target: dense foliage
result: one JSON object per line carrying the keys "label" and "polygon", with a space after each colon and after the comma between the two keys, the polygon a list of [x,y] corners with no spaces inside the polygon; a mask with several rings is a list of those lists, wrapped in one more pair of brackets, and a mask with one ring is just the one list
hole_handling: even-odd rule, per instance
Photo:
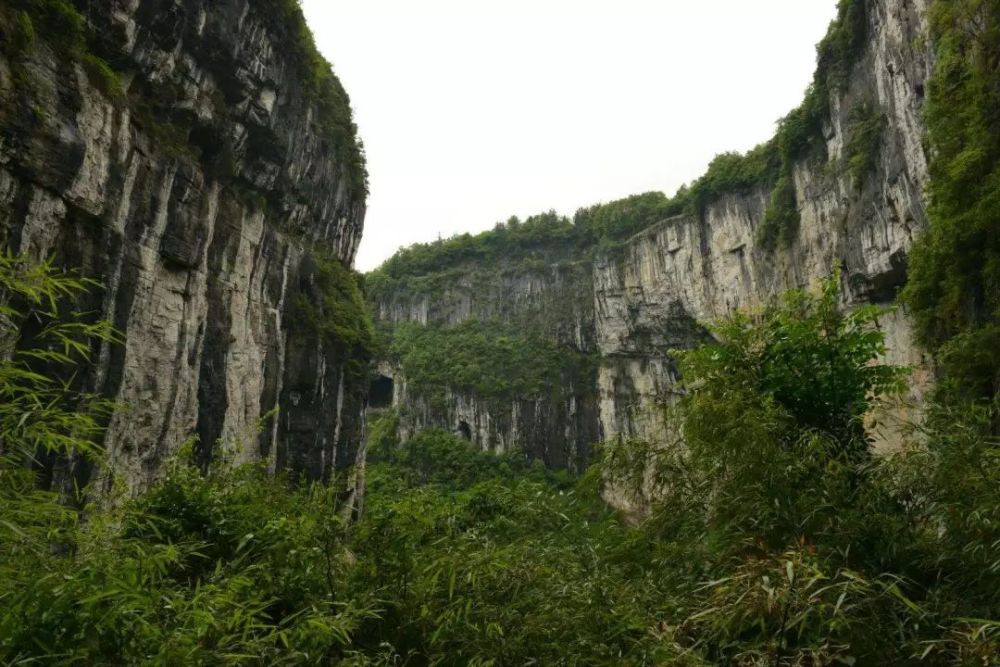
{"label": "dense foliage", "polygon": [[926,114],[931,152],[930,229],[915,243],[910,260],[910,278],[904,297],[913,310],[922,341],[936,352],[946,376],[943,393],[989,399],[1000,393],[1000,236],[997,232],[1000,221],[1000,1],[995,0],[935,1],[929,14],[938,58],[929,91]]}
{"label": "dense foliage", "polygon": [[[0,34],[3,38],[3,50],[13,61],[14,82],[23,98],[30,87],[29,76],[24,65],[24,59],[40,38],[46,40],[60,57],[81,62],[92,84],[110,98],[119,99],[123,94],[120,79],[104,59],[95,53],[91,32],[84,17],[73,3],[68,0],[11,0],[6,7],[0,8]],[[58,35],[58,39],[50,39],[54,35]]]}
{"label": "dense foliage", "polygon": [[[22,463],[33,449],[94,453],[92,412],[75,408],[73,392],[53,394],[52,411],[33,413],[29,403],[9,408],[62,437],[31,437],[4,425],[0,494],[0,659],[3,663],[461,665],[555,664],[578,665],[994,665],[1000,652],[1000,500],[1000,444],[988,433],[1000,407],[933,407],[920,439],[897,457],[871,457],[863,418],[882,392],[893,390],[903,371],[874,362],[883,345],[874,309],[843,315],[832,280],[818,296],[796,293],[754,316],[738,316],[715,327],[719,341],[680,355],[689,393],[665,416],[687,446],[625,441],[610,444],[599,464],[577,481],[513,454],[499,457],[474,450],[463,439],[432,429],[400,443],[396,415],[384,412],[370,427],[366,508],[358,524],[345,524],[335,491],[317,486],[295,487],[257,467],[197,469],[186,446],[162,479],[136,498],[111,497],[84,516],[35,486],[36,474]],[[74,279],[20,265],[11,258],[4,272],[4,293],[21,295],[21,306],[8,300],[4,316],[15,321],[33,307],[42,316],[83,287]],[[604,505],[598,491],[646,497],[651,484],[659,488],[642,523],[627,525]],[[5,370],[0,382],[38,390]],[[80,330],[85,340],[108,335],[101,328]],[[73,355],[44,359],[71,368]]]}
{"label": "dense foliage", "polygon": [[[474,235],[468,233],[435,242],[415,244],[399,251],[376,270],[366,275],[366,286],[373,299],[402,287],[413,290],[415,285],[436,286],[447,284],[452,271],[472,262],[497,267],[506,261],[529,263],[534,260],[557,261],[574,256],[581,247],[581,241],[571,221],[551,211],[523,220],[513,217],[505,223],[499,223],[493,230]],[[432,282],[420,281],[420,277],[432,278]],[[433,281],[434,277],[440,277],[441,281]]]}
{"label": "dense foliage", "polygon": [[[687,391],[677,404],[664,408],[664,427],[678,442],[616,440],[582,479],[548,471],[516,454],[496,458],[441,430],[427,430],[401,442],[397,415],[387,411],[369,426],[366,508],[358,523],[345,523],[335,488],[295,485],[256,466],[196,468],[187,445],[158,482],[134,499],[115,494],[81,514],[68,497],[38,490],[47,458],[99,462],[100,423],[114,406],[77,390],[76,366],[117,335],[75,308],[75,298],[93,285],[74,275],[0,256],[0,663],[9,664],[680,665],[880,665],[987,666],[1000,665],[1000,442],[997,438],[1000,282],[995,238],[998,140],[997,7],[995,0],[961,0],[932,7],[940,54],[929,114],[933,144],[932,227],[915,252],[908,296],[925,340],[937,349],[946,373],[942,391],[902,452],[871,456],[871,410],[901,385],[906,371],[877,362],[885,350],[877,308],[842,313],[834,277],[818,295],[795,291],[759,312],[736,315],[714,326],[715,341],[677,355]],[[653,193],[578,212],[574,222],[550,214],[488,233],[404,251],[370,280],[375,287],[470,260],[541,256],[612,243],[729,188],[772,188],[765,242],[791,238],[795,195],[788,159],[815,149],[815,126],[832,86],[843,85],[859,47],[865,2],[846,0],[820,51],[821,71],[803,107],[785,120],[776,140],[744,156],[720,155],[704,178],[672,200]],[[452,328],[401,325],[389,349],[414,385],[460,387],[499,398],[540,393],[593,372],[593,360],[517,329],[470,321]],[[294,314],[346,357],[366,360],[374,343],[355,276],[340,263],[318,254],[304,276]],[[876,109],[868,108],[852,118],[846,165],[857,181],[867,172],[884,123]],[[607,508],[600,493],[631,499],[648,512],[629,524]],[[16,16],[11,49],[32,43],[36,19],[27,11]],[[958,112],[947,112],[945,98],[960,101]]]}
{"label": "dense foliage", "polygon": [[407,322],[398,324],[393,330],[388,355],[401,365],[405,376],[414,389],[442,399],[446,388],[470,391],[482,397],[500,399],[531,398],[570,385],[581,387],[593,385],[596,364],[592,356],[566,347],[544,337],[531,334],[519,329],[501,324],[466,320],[452,327],[428,326]]}
{"label": "dense foliage", "polygon": [[370,315],[359,285],[359,276],[339,260],[316,248],[310,252],[303,271],[302,284],[292,300],[292,312],[291,325],[304,330],[310,330],[319,336],[339,358],[345,360],[347,372],[359,381],[363,380],[375,350],[375,335]]}

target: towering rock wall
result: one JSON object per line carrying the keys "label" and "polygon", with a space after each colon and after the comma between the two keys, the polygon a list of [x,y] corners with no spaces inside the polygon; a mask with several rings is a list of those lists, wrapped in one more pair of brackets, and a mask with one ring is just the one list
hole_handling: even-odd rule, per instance
{"label": "towering rock wall", "polygon": [[[829,117],[822,120],[823,148],[819,155],[795,162],[791,170],[800,222],[787,247],[775,250],[763,246],[760,234],[772,191],[764,186],[723,193],[707,203],[701,215],[683,215],[657,224],[628,241],[619,252],[599,258],[594,267],[596,328],[600,352],[606,360],[600,371],[601,420],[605,433],[657,438],[660,426],[652,406],[670,401],[677,374],[664,350],[691,346],[703,335],[694,323],[715,321],[736,310],[759,306],[788,289],[814,286],[839,264],[842,270],[842,291],[848,308],[869,303],[891,305],[906,279],[906,256],[913,239],[927,224],[923,195],[928,179],[922,111],[931,58],[925,1],[877,0],[866,3],[865,45],[842,88],[831,93]],[[881,319],[889,348],[888,361],[915,368],[907,404],[919,406],[929,381],[929,361],[915,345],[907,312],[899,309]],[[860,119],[882,116],[881,128],[866,147],[864,172],[850,168],[852,141],[856,147]],[[890,445],[897,435],[889,414],[878,437]]]}
{"label": "towering rock wall", "polygon": [[[927,0],[852,0],[845,2],[821,53],[814,107],[822,109],[808,139],[812,147],[782,164],[797,222],[777,245],[767,242],[768,211],[775,206],[775,174],[715,187],[713,173],[695,185],[686,205],[664,206],[664,219],[654,224],[639,223],[642,232],[602,250],[594,231],[580,228],[589,218],[579,216],[568,239],[587,240],[569,251],[584,269],[570,285],[593,302],[562,322],[530,295],[551,295],[551,304],[569,298],[554,261],[540,260],[552,269],[518,273],[516,280],[495,279],[496,268],[489,260],[469,260],[448,268],[452,273],[419,270],[395,279],[396,290],[376,291],[376,317],[384,322],[406,320],[455,322],[472,317],[545,324],[545,329],[584,332],[577,340],[559,340],[600,356],[594,389],[582,392],[596,409],[593,424],[576,436],[610,439],[619,435],[662,442],[670,440],[657,407],[672,400],[679,377],[669,350],[694,346],[710,335],[703,325],[738,310],[758,306],[788,289],[814,286],[841,265],[845,305],[892,304],[906,279],[906,255],[915,236],[928,224],[923,197],[928,178],[922,110],[933,54],[926,16]],[[903,403],[874,421],[880,446],[892,446],[898,436],[897,424],[919,406],[930,380],[930,362],[915,344],[907,312],[897,309],[882,318],[890,361],[915,368],[910,394]],[[628,216],[646,215],[632,203],[618,209],[612,203],[603,219],[629,229]],[[396,405],[427,415],[403,380],[397,382]],[[464,400],[457,400],[452,414],[419,419],[418,424],[452,425]],[[464,285],[468,275],[494,276],[493,290]],[[485,419],[475,440],[488,443],[496,422]],[[437,251],[442,258],[465,247],[459,242],[449,249],[447,243]],[[784,152],[780,136],[761,155]],[[479,245],[503,240],[485,235]],[[429,290],[432,283],[448,287]]]}
{"label": "towering rock wall", "polygon": [[[113,323],[126,342],[100,348],[84,386],[124,405],[107,426],[107,483],[116,475],[134,490],[148,484],[185,439],[197,434],[202,464],[220,456],[222,447],[233,461],[268,460],[270,467],[325,480],[357,463],[366,382],[351,371],[341,346],[300,317],[303,305],[325,306],[314,285],[317,263],[334,260],[350,268],[362,233],[366,193],[363,159],[342,88],[319,63],[296,5],[278,0],[111,0],[102,2],[47,0],[37,3],[12,2],[0,12],[5,48],[0,57],[0,237],[11,251],[77,268],[106,287],[90,294],[87,309]],[[76,469],[77,477],[90,478],[92,471]],[[276,418],[260,422],[277,407]]]}

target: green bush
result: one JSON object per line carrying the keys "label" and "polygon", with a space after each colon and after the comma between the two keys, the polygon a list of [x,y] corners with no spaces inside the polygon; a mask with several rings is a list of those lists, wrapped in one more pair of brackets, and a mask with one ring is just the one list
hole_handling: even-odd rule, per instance
{"label": "green bush", "polygon": [[36,37],[33,24],[29,15],[23,11],[18,11],[15,15],[14,22],[10,44],[11,54],[15,57],[27,53],[33,45]]}
{"label": "green bush", "polygon": [[870,104],[856,107],[849,116],[847,129],[848,137],[844,157],[848,170],[856,189],[860,190],[866,177],[875,170],[884,132],[887,122],[885,117],[877,108]]}
{"label": "green bush", "polygon": [[[801,665],[854,664],[955,666],[993,664],[1000,645],[1000,564],[995,546],[1000,540],[998,405],[933,406],[919,438],[896,457],[871,457],[863,417],[879,396],[896,388],[902,371],[875,362],[884,349],[874,308],[846,314],[837,309],[836,279],[815,296],[796,291],[758,314],[736,316],[714,328],[720,340],[679,356],[688,389],[678,408],[666,412],[686,444],[620,442],[579,482],[516,455],[495,457],[444,431],[428,429],[400,443],[397,415],[387,411],[369,427],[366,508],[358,523],[346,525],[336,488],[297,486],[256,466],[195,468],[186,445],[162,478],[133,500],[115,496],[83,515],[37,487],[37,476],[23,458],[38,450],[96,456],[99,415],[54,379],[112,334],[103,328],[59,323],[60,305],[86,286],[79,279],[9,257],[0,266],[3,293],[19,295],[20,307],[4,301],[4,322],[39,317],[69,353],[44,346],[0,364],[0,386],[8,397],[49,391],[46,400],[3,403],[0,478],[0,661],[103,664],[374,664]],[[646,499],[651,512],[635,526],[620,520],[600,499],[602,476],[647,485],[651,465],[660,495]],[[36,362],[47,363],[51,376],[30,371]]]}
{"label": "green bush", "polygon": [[249,662],[317,664],[344,657],[351,632],[370,611],[344,598],[342,573],[345,566],[344,533],[331,491],[315,487],[290,492],[287,483],[252,467],[204,477],[194,467],[178,463],[146,494],[111,515],[95,514],[87,524],[72,523],[58,552],[4,553],[0,558],[2,610],[0,614],[0,659],[16,663],[34,658],[85,663],[242,664]]}
{"label": "green bush", "polygon": [[105,96],[114,100],[120,100],[124,98],[124,91],[121,80],[105,61],[91,54],[85,54],[81,59],[84,68],[92,84],[100,90]]}
{"label": "green bush", "polygon": [[902,369],[873,363],[885,350],[882,334],[875,328],[880,311],[868,308],[844,315],[838,308],[837,277],[828,281],[819,297],[794,290],[755,319],[739,314],[714,329],[720,342],[679,354],[683,378],[697,388],[681,401],[684,442],[689,452],[689,462],[708,479],[717,479],[713,513],[719,531],[748,531],[777,549],[800,536],[833,529],[829,522],[844,515],[838,502],[849,499],[871,459],[863,420],[878,396],[901,389]]}
{"label": "green bush", "polygon": [[56,51],[65,56],[78,57],[86,51],[86,21],[74,5],[66,0],[12,0],[12,6],[21,10],[20,15],[29,19],[33,26],[33,34],[49,42]]}
{"label": "green bush", "polygon": [[761,225],[757,231],[757,240],[764,248],[772,250],[777,247],[788,247],[793,241],[797,233],[800,222],[800,216],[794,181],[790,174],[781,175],[774,187]]}

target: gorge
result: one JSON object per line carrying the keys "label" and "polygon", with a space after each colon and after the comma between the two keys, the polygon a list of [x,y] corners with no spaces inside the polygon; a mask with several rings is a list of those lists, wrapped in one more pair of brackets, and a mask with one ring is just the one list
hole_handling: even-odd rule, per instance
{"label": "gorge", "polygon": [[773,138],[744,154],[724,153],[674,196],[652,191],[579,209],[571,219],[551,211],[497,223],[493,230],[404,247],[371,273],[353,270],[370,196],[366,160],[347,93],[314,42],[298,0],[0,0],[0,664],[123,665],[568,666],[796,667],[885,665],[1000,666],[1000,8],[1000,0],[843,0],[817,52],[817,71],[802,103],[779,122]]}
{"label": "gorge", "polygon": [[[653,192],[580,210],[572,221],[549,214],[498,226],[494,231],[406,249],[366,278],[377,324],[388,331],[401,322],[415,322],[443,330],[444,342],[460,323],[473,320],[499,332],[508,326],[559,346],[569,358],[586,359],[590,367],[574,381],[555,371],[536,389],[511,398],[487,386],[423,377],[417,357],[422,341],[399,340],[383,374],[394,376],[404,432],[432,425],[457,431],[460,423],[470,424],[472,441],[489,450],[523,449],[548,463],[580,471],[586,466],[591,443],[623,436],[665,441],[658,408],[680,389],[670,349],[690,348],[708,338],[704,326],[742,309],[762,306],[788,289],[814,287],[840,265],[845,306],[893,304],[906,279],[907,250],[928,222],[924,194],[929,179],[922,108],[934,60],[926,3],[890,1],[841,3],[840,15],[820,49],[819,67],[806,101],[783,121],[776,138],[745,155],[719,155],[705,176],[671,199]],[[930,359],[916,343],[905,307],[882,317],[890,362],[915,369],[909,392],[877,436],[886,447],[899,440],[892,427],[921,405],[932,375]],[[531,370],[513,357],[493,367],[498,375]],[[450,360],[441,357],[432,364],[448,369]]]}

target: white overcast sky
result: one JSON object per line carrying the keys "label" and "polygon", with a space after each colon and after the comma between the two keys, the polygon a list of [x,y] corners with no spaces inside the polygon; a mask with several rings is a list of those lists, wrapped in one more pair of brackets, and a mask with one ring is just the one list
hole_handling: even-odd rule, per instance
{"label": "white overcast sky", "polygon": [[651,190],[672,192],[701,174],[715,153],[748,149],[772,136],[775,122],[800,102],[815,67],[815,47],[835,14],[835,0],[301,0],[317,43],[348,90],[368,159],[371,188],[366,226],[356,267],[370,271],[403,245],[491,228],[497,221],[553,209],[570,216],[579,207]]}

